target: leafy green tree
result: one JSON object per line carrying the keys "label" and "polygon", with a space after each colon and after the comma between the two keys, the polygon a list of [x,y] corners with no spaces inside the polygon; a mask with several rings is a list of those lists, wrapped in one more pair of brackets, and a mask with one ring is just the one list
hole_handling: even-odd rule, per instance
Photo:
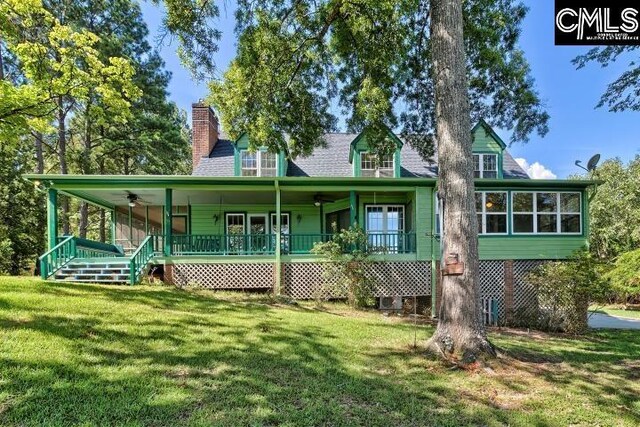
{"label": "leafy green tree", "polygon": [[177,53],[183,64],[189,70],[195,78],[200,79],[213,76],[216,69],[215,64],[215,54],[218,50],[217,42],[222,34],[214,23],[215,19],[219,17],[219,7],[216,0],[151,0],[155,5],[164,5],[165,15],[162,22],[165,30],[165,36],[175,36],[179,43]]}
{"label": "leafy green tree", "polygon": [[44,233],[39,231],[45,229],[44,200],[44,195],[36,190],[32,184],[22,178],[23,174],[31,172],[33,166],[33,157],[30,145],[24,140],[16,144],[0,144],[0,273],[23,274],[33,266],[34,259],[43,252],[45,241]]}
{"label": "leafy green tree", "polygon": [[[90,91],[85,102],[78,104],[70,124],[69,158],[73,161],[72,170],[82,174],[107,173],[130,174],[159,173],[169,174],[186,172],[188,163],[182,159],[190,158],[188,137],[184,114],[180,113],[175,105],[168,101],[167,87],[171,75],[164,70],[164,63],[157,52],[151,48],[147,40],[148,30],[137,2],[129,0],[91,0],[71,2],[52,1],[50,7],[75,26],[88,29],[101,36],[95,47],[101,60],[105,61],[114,56],[127,58],[134,70],[132,82],[142,95],[131,101],[126,120],[122,120],[121,112],[103,101],[95,91]],[[89,221],[89,204],[80,203],[78,217],[78,232],[81,237],[86,237],[90,223],[99,224],[99,236],[102,240],[106,235],[104,228],[104,212],[98,211],[100,221]]]}
{"label": "leafy green tree", "polygon": [[613,268],[604,277],[611,281],[612,289],[618,295],[618,299],[627,303],[631,300],[637,300],[640,296],[640,248],[621,254],[616,260]]}
{"label": "leafy green tree", "polygon": [[[335,127],[337,120],[329,111],[333,102],[338,102],[346,116],[349,130],[368,132],[380,152],[391,149],[393,143],[384,137],[386,128],[400,129],[426,158],[433,153],[434,102],[433,64],[430,58],[429,3],[416,0],[378,2],[327,0],[318,2],[304,1],[255,2],[244,0],[239,3],[238,22],[239,36],[238,53],[222,80],[212,82],[210,100],[222,114],[223,125],[232,138],[246,131],[252,144],[289,150],[292,156],[306,154],[323,143],[322,134]],[[527,8],[512,0],[475,0],[464,2],[467,66],[473,119],[484,117],[493,124],[513,131],[513,140],[526,140],[531,132],[546,133],[548,116],[543,110],[526,62],[517,46],[519,28]]]}
{"label": "leafy green tree", "polygon": [[597,105],[598,108],[607,107],[611,112],[632,111],[640,111],[640,105],[640,64],[638,54],[638,46],[610,46],[593,48],[586,53],[575,58],[572,62],[579,70],[591,63],[596,63],[603,67],[606,67],[617,61],[627,61],[629,65],[627,69],[615,80],[609,84]]}
{"label": "leafy green tree", "polygon": [[577,253],[568,261],[546,263],[531,272],[527,280],[536,287],[539,307],[531,323],[525,326],[539,328],[544,330],[561,331],[572,333],[584,333],[588,328],[588,308],[591,303],[603,302],[609,294],[609,283],[603,279],[603,273],[606,267],[601,260],[595,257],[587,251],[582,251]]}
{"label": "leafy green tree", "polygon": [[600,258],[610,260],[623,253],[640,247],[640,156],[637,156],[626,165],[618,158],[605,161],[596,171],[592,178],[604,181],[598,187],[589,204],[590,228],[589,240],[591,251]]}

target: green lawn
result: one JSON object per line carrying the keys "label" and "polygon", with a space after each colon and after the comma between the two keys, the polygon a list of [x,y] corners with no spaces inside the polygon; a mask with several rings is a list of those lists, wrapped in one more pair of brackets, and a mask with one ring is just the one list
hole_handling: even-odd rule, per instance
{"label": "green lawn", "polygon": [[[33,279],[0,278],[0,425],[170,425],[277,425],[281,426],[350,425],[376,426],[472,425],[551,426],[636,425],[640,424],[640,333],[632,331],[597,332],[581,339],[513,331],[492,331],[491,339],[518,359],[507,358],[490,369],[477,372],[453,370],[413,349],[414,324],[399,318],[386,318],[375,312],[355,313],[338,304],[317,311],[312,304],[296,305],[277,304],[264,296],[177,290],[169,287],[116,287],[46,283]],[[432,332],[431,325],[420,325],[417,331],[420,346]]]}
{"label": "green lawn", "polygon": [[600,307],[591,307],[591,310],[601,313],[607,314],[612,316],[616,316],[636,319],[640,318],[640,310],[637,306],[633,309],[625,309],[620,306],[616,305]]}

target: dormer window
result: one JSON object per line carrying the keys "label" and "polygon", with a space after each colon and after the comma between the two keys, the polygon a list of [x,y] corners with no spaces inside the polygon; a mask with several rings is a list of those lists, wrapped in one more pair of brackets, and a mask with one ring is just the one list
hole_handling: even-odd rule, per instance
{"label": "dormer window", "polygon": [[268,177],[277,176],[277,154],[266,151],[261,151],[251,152],[247,150],[241,150],[240,154],[241,158],[241,176],[247,176]]}
{"label": "dormer window", "polygon": [[497,158],[497,154],[473,154],[474,166],[474,178],[498,178],[498,171],[497,167],[498,163]]}
{"label": "dormer window", "polygon": [[367,152],[362,152],[360,155],[360,168],[362,177],[394,177],[394,160],[392,154],[382,156],[381,160],[377,155]]}

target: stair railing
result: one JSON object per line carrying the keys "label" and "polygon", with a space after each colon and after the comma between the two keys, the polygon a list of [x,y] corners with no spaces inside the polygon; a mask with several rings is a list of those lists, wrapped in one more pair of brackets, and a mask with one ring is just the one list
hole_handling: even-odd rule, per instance
{"label": "stair railing", "polygon": [[41,277],[45,280],[71,261],[77,254],[77,248],[74,236],[64,236],[62,240],[54,247],[39,258],[40,265]]}
{"label": "stair railing", "polygon": [[147,236],[134,252],[129,259],[130,277],[129,281],[131,286],[137,283],[140,276],[143,273],[149,262],[153,257],[155,253],[153,236]]}

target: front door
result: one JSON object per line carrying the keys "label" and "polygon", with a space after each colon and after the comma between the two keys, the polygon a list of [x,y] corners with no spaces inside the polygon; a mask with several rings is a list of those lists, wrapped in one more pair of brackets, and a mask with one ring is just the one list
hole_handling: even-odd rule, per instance
{"label": "front door", "polygon": [[248,214],[249,232],[249,251],[252,253],[264,253],[268,252],[269,246],[268,242],[269,238],[268,232],[268,223],[266,214]]}

